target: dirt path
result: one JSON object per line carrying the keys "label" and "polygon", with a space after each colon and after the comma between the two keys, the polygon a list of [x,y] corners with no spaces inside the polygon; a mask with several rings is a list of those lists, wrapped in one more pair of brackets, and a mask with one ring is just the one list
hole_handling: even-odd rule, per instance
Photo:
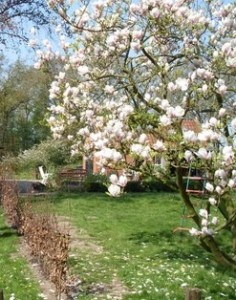
{"label": "dirt path", "polygon": [[[74,256],[77,250],[77,254],[79,249],[93,255],[103,254],[103,248],[97,244],[84,232],[79,232],[71,223],[69,218],[62,217],[58,217],[58,222],[60,229],[64,232],[69,233],[71,238],[70,249],[73,256]],[[22,239],[19,250],[21,256],[25,257],[29,263],[30,268],[33,275],[35,279],[39,282],[41,290],[41,297],[46,300],[59,300],[55,295],[55,288],[53,284],[44,278],[40,270],[38,263],[34,261],[30,255],[30,251],[28,247],[23,238]],[[122,300],[124,295],[128,293],[128,289],[123,285],[117,277],[115,276],[110,284],[99,283],[95,283],[89,287],[89,293],[93,294],[95,299],[100,299],[102,300],[107,299],[118,300]],[[61,295],[60,300],[77,299],[81,288],[83,284],[81,279],[74,277],[68,280],[68,285],[71,291],[70,297],[66,297],[65,295]]]}

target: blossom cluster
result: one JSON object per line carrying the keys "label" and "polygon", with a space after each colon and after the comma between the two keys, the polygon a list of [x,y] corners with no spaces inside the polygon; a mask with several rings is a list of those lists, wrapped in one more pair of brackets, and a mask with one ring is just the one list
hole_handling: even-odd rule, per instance
{"label": "blossom cluster", "polygon": [[122,189],[126,186],[127,182],[127,177],[124,175],[120,175],[119,177],[115,174],[111,174],[109,178],[111,183],[108,188],[108,194],[113,197],[119,197],[121,195],[122,191]]}

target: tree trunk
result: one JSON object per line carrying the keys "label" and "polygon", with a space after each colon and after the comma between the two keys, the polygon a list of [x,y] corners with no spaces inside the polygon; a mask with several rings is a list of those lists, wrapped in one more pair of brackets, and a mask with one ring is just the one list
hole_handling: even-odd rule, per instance
{"label": "tree trunk", "polygon": [[201,300],[202,298],[202,294],[200,289],[196,288],[188,288],[185,293],[185,300]]}
{"label": "tree trunk", "polygon": [[[222,251],[220,249],[213,236],[207,235],[205,236],[200,237],[200,241],[201,245],[204,249],[212,254],[214,258],[219,264],[228,268],[235,269],[236,269],[236,260],[232,257],[231,257]],[[191,217],[198,227],[199,228],[201,228],[201,221],[191,201],[189,196],[186,192],[183,180],[183,169],[179,166],[176,171],[178,188],[184,203]],[[233,235],[233,239],[234,247],[236,247],[236,227],[234,223],[236,222],[235,220],[233,224],[231,227],[231,231]],[[231,214],[233,209],[231,201],[229,205],[225,205],[224,210],[225,209],[227,217]]]}

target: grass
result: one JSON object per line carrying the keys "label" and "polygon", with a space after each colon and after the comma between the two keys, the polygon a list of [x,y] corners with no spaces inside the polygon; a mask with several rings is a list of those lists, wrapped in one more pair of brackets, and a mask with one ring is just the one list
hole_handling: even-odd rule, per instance
{"label": "grass", "polygon": [[23,259],[17,251],[17,247],[19,243],[19,238],[16,234],[15,231],[6,226],[3,217],[1,209],[0,212],[0,267],[0,289],[4,289],[4,299],[9,299],[26,300],[26,290],[27,292],[27,300],[37,300],[44,299],[40,296],[40,292],[38,283],[33,280],[31,272],[25,259]]}
{"label": "grass", "polygon": [[[205,300],[236,299],[236,290],[235,273],[220,268],[212,261],[210,256],[198,246],[197,241],[185,233],[173,234],[173,229],[181,225],[186,226],[191,226],[190,221],[182,221],[181,214],[183,210],[180,199],[175,193],[135,194],[126,194],[120,198],[114,199],[104,194],[82,193],[78,194],[66,194],[56,195],[52,197],[53,210],[60,215],[70,217],[84,243],[81,247],[75,250],[70,257],[70,265],[71,273],[79,277],[83,281],[78,299],[83,300],[112,299],[135,300],[184,300],[184,290],[188,287],[197,287],[201,289]],[[7,300],[13,292],[17,300],[36,300],[40,298],[37,284],[30,280],[31,276],[24,260],[17,255],[16,248],[19,239],[14,232],[5,227],[1,215],[0,222],[0,230],[1,248],[0,261],[2,267],[0,271],[1,286],[5,291]],[[110,285],[114,278],[118,279],[128,289],[128,293],[122,297],[116,297],[110,291],[105,294],[94,292],[99,285]],[[37,204],[41,200],[36,198]],[[196,200],[200,204],[201,200]]]}
{"label": "grass", "polygon": [[[186,233],[173,234],[173,229],[179,226],[182,222],[180,217],[182,209],[181,201],[176,194],[159,193],[157,194],[126,194],[121,198],[113,199],[103,194],[97,194],[63,195],[55,199],[55,208],[59,214],[69,216],[80,232],[88,234],[94,242],[103,247],[103,253],[93,253],[85,249],[78,249],[75,257],[71,258],[71,265],[74,273],[77,273],[84,282],[83,290],[78,298],[82,300],[94,299],[105,299],[88,292],[90,286],[99,283],[109,283],[115,275],[128,287],[130,293],[124,296],[124,300],[138,299],[143,300],[172,299],[184,299],[184,290],[187,286],[201,288],[205,299],[211,300],[226,299],[236,299],[236,289],[235,274],[219,268],[199,246],[196,241]],[[106,299],[115,299],[108,295]]]}

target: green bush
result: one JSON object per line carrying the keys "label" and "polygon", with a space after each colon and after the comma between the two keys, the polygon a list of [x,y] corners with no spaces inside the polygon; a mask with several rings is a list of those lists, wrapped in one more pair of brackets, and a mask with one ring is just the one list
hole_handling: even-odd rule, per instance
{"label": "green bush", "polygon": [[176,186],[174,181],[172,182],[173,181],[164,182],[159,179],[150,179],[148,180],[144,180],[142,184],[146,192],[171,192],[175,191],[175,186]]}
{"label": "green bush", "polygon": [[107,190],[107,185],[108,181],[107,176],[98,174],[90,174],[88,175],[87,175],[83,184],[83,190],[87,192],[106,192]]}
{"label": "green bush", "polygon": [[124,190],[126,192],[145,192],[145,187],[142,183],[141,181],[129,181],[125,187]]}
{"label": "green bush", "polygon": [[37,166],[43,165],[47,167],[51,167],[60,166],[66,164],[68,160],[68,157],[70,157],[70,148],[61,141],[55,140],[46,140],[28,150],[26,150],[21,154],[18,156],[18,160],[19,160],[22,168],[35,167],[39,167]]}

